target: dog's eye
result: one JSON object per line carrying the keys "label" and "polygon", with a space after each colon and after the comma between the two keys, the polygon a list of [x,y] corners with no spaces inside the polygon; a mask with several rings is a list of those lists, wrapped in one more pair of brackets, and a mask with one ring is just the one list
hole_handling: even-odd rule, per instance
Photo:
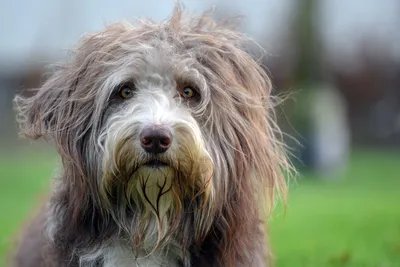
{"label": "dog's eye", "polygon": [[198,94],[196,90],[189,86],[183,86],[185,87],[181,87],[183,88],[179,90],[179,92],[181,95],[183,97],[187,99],[197,98],[198,96]]}
{"label": "dog's eye", "polygon": [[125,86],[122,90],[121,88],[120,95],[122,98],[127,99],[131,98],[133,94],[131,89],[126,87]]}
{"label": "dog's eye", "polygon": [[194,96],[195,92],[192,88],[188,87],[187,87],[183,89],[182,94],[185,98],[190,98]]}
{"label": "dog's eye", "polygon": [[124,99],[129,99],[133,97],[134,89],[132,85],[126,84],[122,86],[121,87],[119,91],[119,96]]}
{"label": "dog's eye", "polygon": [[188,81],[183,81],[178,79],[176,83],[176,90],[178,94],[176,94],[176,96],[185,99],[187,103],[193,105],[201,101],[201,96],[198,89],[197,88],[192,82]]}

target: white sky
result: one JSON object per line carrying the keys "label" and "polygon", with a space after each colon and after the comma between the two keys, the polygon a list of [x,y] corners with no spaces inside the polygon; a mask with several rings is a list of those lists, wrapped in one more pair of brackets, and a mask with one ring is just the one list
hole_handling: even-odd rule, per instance
{"label": "white sky", "polygon": [[[106,23],[134,17],[147,17],[159,21],[169,16],[174,4],[175,0],[38,0],[34,1],[22,0],[0,0],[0,61],[13,59],[20,61],[30,57],[36,49],[58,57],[63,55],[67,49],[74,45],[81,34],[102,29]],[[400,57],[400,0],[321,0],[321,9],[319,13],[319,21],[326,41],[330,46],[332,51],[354,52],[356,42],[362,34],[372,34],[383,40],[390,40],[393,55]],[[257,38],[261,36],[271,45],[273,51],[274,39],[279,33],[275,30],[285,26],[285,16],[290,15],[290,6],[297,0],[262,0],[244,1],[236,0],[232,1],[224,0],[217,1],[207,0],[181,0],[190,11],[199,11],[207,9],[214,5],[245,16],[244,22],[246,31]]]}

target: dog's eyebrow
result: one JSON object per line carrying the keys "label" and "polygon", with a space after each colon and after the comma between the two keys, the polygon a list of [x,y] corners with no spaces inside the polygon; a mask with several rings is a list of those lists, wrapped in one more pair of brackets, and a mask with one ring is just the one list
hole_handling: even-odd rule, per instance
{"label": "dog's eyebrow", "polygon": [[120,82],[114,86],[113,85],[112,89],[110,93],[110,96],[117,93],[122,89],[125,87],[129,87],[130,89],[135,90],[136,88],[136,82],[132,79],[128,79]]}
{"label": "dog's eyebrow", "polygon": [[111,90],[107,90],[107,93],[103,96],[106,104],[108,106],[112,104],[118,103],[118,102],[123,100],[123,99],[119,97],[119,93],[122,88],[126,86],[130,88],[135,91],[136,88],[135,83],[131,78],[130,80],[126,80],[122,81],[111,87]]}

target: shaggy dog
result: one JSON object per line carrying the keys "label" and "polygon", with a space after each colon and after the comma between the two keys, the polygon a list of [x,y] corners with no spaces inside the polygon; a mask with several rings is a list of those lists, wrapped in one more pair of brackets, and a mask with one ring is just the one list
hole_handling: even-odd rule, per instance
{"label": "shaggy dog", "polygon": [[22,133],[31,138],[49,137],[54,142],[62,161],[62,170],[55,179],[51,197],[45,209],[30,224],[23,237],[15,259],[15,266],[81,266],[85,267],[138,266],[236,266],[253,267],[266,266],[270,257],[262,220],[268,216],[259,210],[266,203],[268,213],[277,192],[284,193],[285,187],[283,172],[288,166],[282,145],[280,133],[274,121],[273,104],[270,81],[261,67],[244,49],[249,40],[234,30],[205,16],[184,15],[180,8],[176,8],[171,18],[160,24],[140,20],[136,25],[124,22],[111,25],[101,32],[85,37],[71,60],[59,67],[33,97],[17,97],[15,101]]}

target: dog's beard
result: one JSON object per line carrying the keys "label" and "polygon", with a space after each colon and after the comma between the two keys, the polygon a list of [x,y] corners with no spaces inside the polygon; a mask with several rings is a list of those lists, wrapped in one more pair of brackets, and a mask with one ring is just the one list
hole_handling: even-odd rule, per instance
{"label": "dog's beard", "polygon": [[159,221],[162,221],[167,212],[174,207],[173,202],[180,203],[174,199],[172,186],[174,182],[174,177],[176,176],[176,172],[173,168],[161,166],[155,167],[147,166],[143,166],[136,171],[130,182],[131,188],[128,189],[128,195],[130,194],[137,207],[143,203],[146,206],[145,211],[144,218],[149,218],[152,214],[156,216]]}
{"label": "dog's beard", "polygon": [[201,211],[196,223],[198,227],[198,235],[207,230],[209,223],[205,219],[212,208],[212,181],[213,163],[209,155],[205,150],[203,145],[196,140],[195,136],[188,131],[178,129],[175,138],[177,144],[166,153],[152,156],[144,153],[133,141],[132,137],[122,138],[113,144],[113,140],[108,140],[109,153],[105,154],[105,171],[101,183],[102,193],[109,209],[117,209],[119,214],[114,214],[114,218],[118,220],[131,210],[139,221],[138,225],[142,233],[148,233],[151,229],[151,222],[154,217],[157,223],[157,244],[179,225],[184,213],[197,212]]}

